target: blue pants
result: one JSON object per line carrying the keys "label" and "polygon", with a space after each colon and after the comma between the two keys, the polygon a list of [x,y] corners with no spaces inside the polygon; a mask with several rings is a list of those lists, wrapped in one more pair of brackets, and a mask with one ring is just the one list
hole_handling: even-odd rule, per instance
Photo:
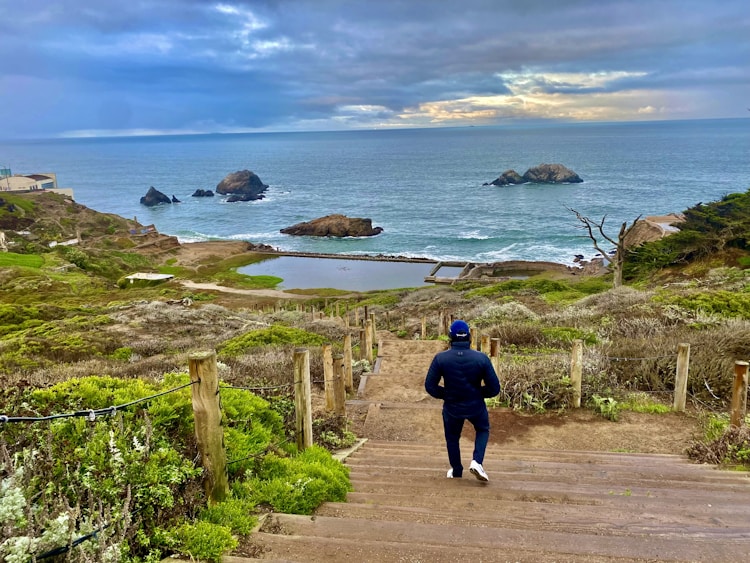
{"label": "blue pants", "polygon": [[443,414],[444,430],[449,461],[452,468],[454,478],[462,477],[463,467],[461,458],[459,442],[465,420],[468,420],[473,426],[475,430],[475,441],[474,445],[473,458],[477,463],[482,464],[484,459],[485,452],[489,437],[490,426],[488,413],[486,409],[479,409],[475,415],[461,417],[452,415],[443,408]]}

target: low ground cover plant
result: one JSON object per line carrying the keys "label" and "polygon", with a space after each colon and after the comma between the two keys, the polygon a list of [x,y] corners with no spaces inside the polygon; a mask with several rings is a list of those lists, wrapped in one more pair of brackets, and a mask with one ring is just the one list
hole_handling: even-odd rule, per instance
{"label": "low ground cover plant", "polygon": [[[158,382],[101,377],[73,379],[46,389],[29,390],[17,389],[3,393],[0,409],[12,417],[51,418],[33,423],[4,423],[0,430],[0,553],[7,562],[26,561],[86,537],[79,547],[67,555],[69,561],[157,561],[171,551],[216,562],[221,553],[237,544],[234,535],[248,533],[255,522],[254,507],[261,502],[290,512],[308,513],[325,500],[341,500],[350,488],[347,469],[318,446],[299,454],[285,436],[282,416],[264,400],[244,390],[223,391],[224,428],[232,491],[229,501],[207,508],[201,485],[203,469],[198,465],[190,393],[188,374],[172,372]],[[148,401],[109,411],[110,406],[124,405],[152,396]],[[55,418],[60,413],[81,415]],[[170,388],[178,390],[154,397]]]}

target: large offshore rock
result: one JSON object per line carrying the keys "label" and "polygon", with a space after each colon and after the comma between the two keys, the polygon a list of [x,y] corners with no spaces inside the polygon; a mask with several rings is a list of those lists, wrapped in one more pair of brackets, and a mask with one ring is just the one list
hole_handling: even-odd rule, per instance
{"label": "large offshore rock", "polygon": [[289,227],[280,230],[281,233],[300,236],[337,237],[354,237],[373,236],[379,234],[384,230],[380,227],[372,227],[372,221],[368,218],[350,218],[340,214],[333,214],[306,222],[299,223]]}
{"label": "large offshore rock", "polygon": [[522,178],[525,182],[534,183],[580,183],[584,181],[574,172],[561,164],[544,164],[544,163],[526,170]]}
{"label": "large offshore rock", "polygon": [[216,187],[216,193],[223,195],[229,195],[228,202],[247,201],[262,199],[268,185],[262,182],[256,174],[248,170],[241,170],[227,175]]}

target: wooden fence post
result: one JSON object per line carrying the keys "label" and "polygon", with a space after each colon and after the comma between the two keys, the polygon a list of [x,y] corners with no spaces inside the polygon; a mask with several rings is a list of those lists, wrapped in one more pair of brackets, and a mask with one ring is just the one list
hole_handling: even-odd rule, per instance
{"label": "wooden fence post", "polygon": [[573,344],[570,362],[570,379],[574,394],[573,397],[573,408],[580,408],[581,404],[582,366],[583,368],[583,343],[581,339],[574,339]]}
{"label": "wooden fence post", "polygon": [[365,358],[372,366],[373,360],[373,345],[372,334],[371,321],[367,318],[365,325]]}
{"label": "wooden fence post", "polygon": [[445,312],[441,310],[439,313],[438,322],[438,336],[441,336],[445,334],[445,329],[444,331],[445,325]]}
{"label": "wooden fence post", "polygon": [[351,334],[347,333],[344,338],[343,347],[344,376],[345,386],[345,390],[349,392],[353,392],[353,379],[352,356]]}
{"label": "wooden fence post", "polygon": [[476,326],[471,326],[470,329],[470,338],[471,340],[470,347],[473,351],[478,349],[478,344],[477,346],[478,340],[479,332]]}
{"label": "wooden fence post", "polygon": [[330,412],[335,410],[334,385],[334,371],[332,351],[332,346],[329,344],[322,345],[324,376],[325,411]]}
{"label": "wooden fence post", "polygon": [[370,318],[369,316],[370,321],[371,335],[371,342],[375,343],[376,341],[377,343],[377,333],[375,315],[374,313],[370,313]]}
{"label": "wooden fence post", "polygon": [[748,362],[742,361],[735,361],[735,366],[734,370],[735,374],[732,391],[731,409],[730,416],[730,422],[731,426],[740,427],[743,425],[746,412],[747,393],[748,381]]}
{"label": "wooden fence post", "polygon": [[344,363],[342,354],[336,354],[333,359],[333,372],[334,394],[334,414],[341,416],[345,416],[346,412],[345,406],[346,400],[346,396],[344,374]]}
{"label": "wooden fence post", "polygon": [[209,504],[214,504],[223,501],[229,493],[224,434],[221,425],[221,412],[216,355],[214,351],[196,353],[189,356],[189,370],[192,387],[192,401],[195,423],[195,433],[203,467],[206,469],[203,485]]}
{"label": "wooden fence post", "polygon": [[488,335],[482,335],[481,338],[481,351],[489,356],[490,354],[490,336]]}
{"label": "wooden fence post", "polygon": [[499,353],[500,345],[499,347],[500,338],[491,338],[490,343],[490,355],[496,374],[500,377],[500,359]]}
{"label": "wooden fence post", "polygon": [[424,315],[421,319],[421,328],[420,339],[424,341],[427,337],[427,323],[426,318]]}
{"label": "wooden fence post", "polygon": [[308,349],[298,348],[294,352],[293,360],[294,370],[295,407],[296,423],[296,441],[298,449],[301,451],[313,445],[312,426],[311,389],[309,353]]}
{"label": "wooden fence post", "polygon": [[686,343],[679,343],[678,349],[673,406],[673,410],[677,412],[684,412],[686,407],[686,401],[688,378],[689,367],[690,345]]}

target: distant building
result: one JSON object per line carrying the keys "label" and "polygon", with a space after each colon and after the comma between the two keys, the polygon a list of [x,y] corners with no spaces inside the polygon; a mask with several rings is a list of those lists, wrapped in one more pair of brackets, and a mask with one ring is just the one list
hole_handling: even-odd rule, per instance
{"label": "distant building", "polygon": [[57,184],[56,173],[42,173],[25,175],[12,173],[10,168],[0,168],[0,192],[21,192],[50,191],[64,195],[73,198],[73,190],[70,188],[59,188]]}

